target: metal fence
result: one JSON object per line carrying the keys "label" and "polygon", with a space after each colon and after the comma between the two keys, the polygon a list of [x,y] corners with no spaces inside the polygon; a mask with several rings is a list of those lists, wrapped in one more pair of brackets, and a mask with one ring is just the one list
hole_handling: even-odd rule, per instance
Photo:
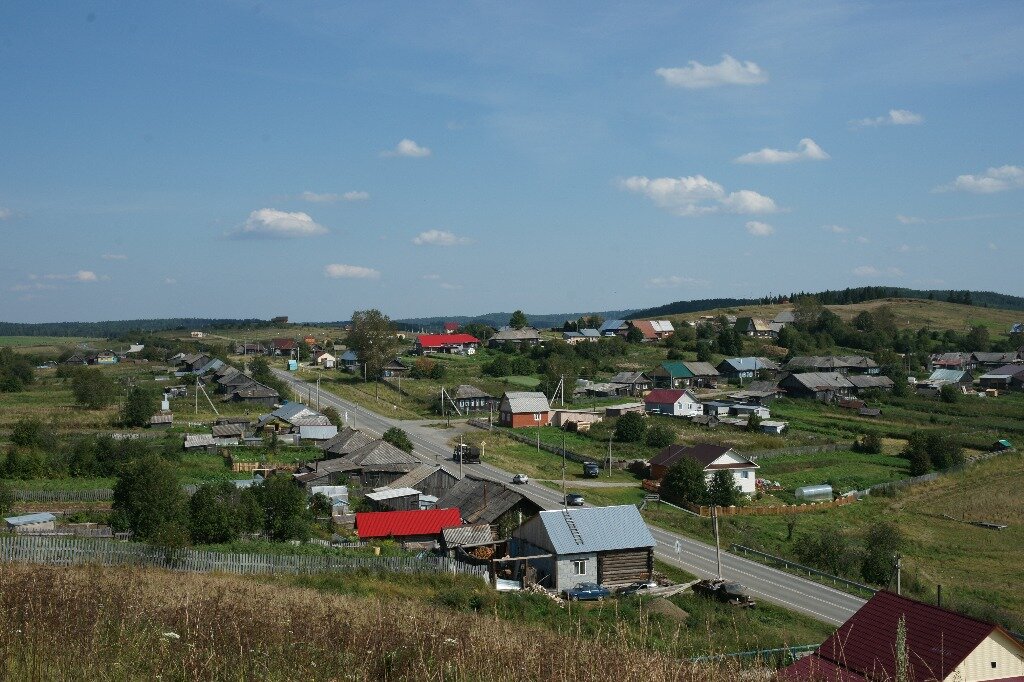
{"label": "metal fence", "polygon": [[878,592],[875,588],[797,563],[784,558],[769,554],[742,545],[732,544],[731,551],[735,553],[740,553],[744,556],[752,555],[756,558],[776,564],[792,572],[805,573],[810,577],[817,577],[831,582],[835,585],[842,585],[862,591],[872,595]]}
{"label": "metal fence", "polygon": [[487,566],[475,566],[444,557],[364,557],[222,553],[189,549],[167,550],[142,544],[72,538],[30,537],[0,537],[0,560],[63,566],[90,564],[143,566],[194,572],[221,572],[239,574],[312,574],[359,570],[393,573],[455,573],[477,576],[487,580]]}

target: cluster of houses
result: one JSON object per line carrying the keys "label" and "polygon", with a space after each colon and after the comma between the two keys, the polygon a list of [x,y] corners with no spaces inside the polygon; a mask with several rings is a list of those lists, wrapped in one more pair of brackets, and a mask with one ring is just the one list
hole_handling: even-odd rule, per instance
{"label": "cluster of houses", "polygon": [[1011,352],[958,352],[930,355],[928,367],[932,374],[926,379],[916,383],[916,390],[923,394],[937,393],[943,386],[951,384],[966,391],[972,390],[976,380],[982,391],[995,392],[1002,390],[1024,390],[1024,349]]}
{"label": "cluster of houses", "polygon": [[130,362],[136,360],[136,356],[144,350],[145,346],[140,344],[131,344],[127,350],[117,351],[108,349],[104,350],[83,350],[73,353],[64,360],[63,365],[113,365],[122,362]]}
{"label": "cluster of houses", "polygon": [[282,397],[278,391],[259,382],[238,369],[204,353],[196,353],[190,354],[180,353],[170,358],[169,362],[176,367],[175,377],[196,376],[212,387],[215,393],[221,395],[223,401],[266,407],[273,407],[282,402]]}

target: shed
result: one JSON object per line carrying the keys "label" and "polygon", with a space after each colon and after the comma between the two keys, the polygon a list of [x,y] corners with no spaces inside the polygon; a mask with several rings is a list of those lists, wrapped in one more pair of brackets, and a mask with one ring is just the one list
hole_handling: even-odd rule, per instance
{"label": "shed", "polygon": [[19,534],[26,534],[38,531],[46,531],[55,529],[56,516],[48,512],[35,513],[9,517],[4,519],[8,531],[12,531]]}
{"label": "shed", "polygon": [[212,450],[216,446],[213,434],[187,434],[184,440],[184,450],[203,449]]}
{"label": "shed", "polygon": [[398,511],[419,509],[419,503],[420,491],[410,487],[392,488],[383,487],[375,490],[365,495],[366,499],[371,501],[374,507],[380,510],[391,510]]}
{"label": "shed", "polygon": [[435,509],[429,510],[394,511],[388,512],[362,512],[356,514],[356,528],[360,540],[389,538],[404,542],[435,542],[439,540],[443,529],[462,525],[458,509]]}

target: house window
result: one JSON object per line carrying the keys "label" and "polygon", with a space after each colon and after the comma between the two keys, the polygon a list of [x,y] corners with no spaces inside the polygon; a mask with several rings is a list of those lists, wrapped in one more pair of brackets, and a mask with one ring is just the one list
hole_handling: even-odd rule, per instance
{"label": "house window", "polygon": [[541,413],[534,413],[534,421],[540,422],[541,420]]}
{"label": "house window", "polygon": [[740,478],[744,479],[748,478],[749,472],[747,471],[741,471],[739,474]]}
{"label": "house window", "polygon": [[586,575],[586,568],[587,560],[573,560],[572,563],[574,575],[579,576]]}

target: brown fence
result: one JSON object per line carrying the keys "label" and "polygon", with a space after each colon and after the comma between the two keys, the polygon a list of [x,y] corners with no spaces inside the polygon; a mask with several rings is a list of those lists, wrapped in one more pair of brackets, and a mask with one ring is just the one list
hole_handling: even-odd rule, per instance
{"label": "brown fence", "polygon": [[[844,506],[857,501],[855,496],[844,496],[829,502],[822,502],[788,505],[776,505],[732,507],[719,507],[717,512],[719,516],[745,516],[768,515],[783,515],[808,512]],[[682,506],[703,517],[711,517],[711,507],[688,504]]]}

